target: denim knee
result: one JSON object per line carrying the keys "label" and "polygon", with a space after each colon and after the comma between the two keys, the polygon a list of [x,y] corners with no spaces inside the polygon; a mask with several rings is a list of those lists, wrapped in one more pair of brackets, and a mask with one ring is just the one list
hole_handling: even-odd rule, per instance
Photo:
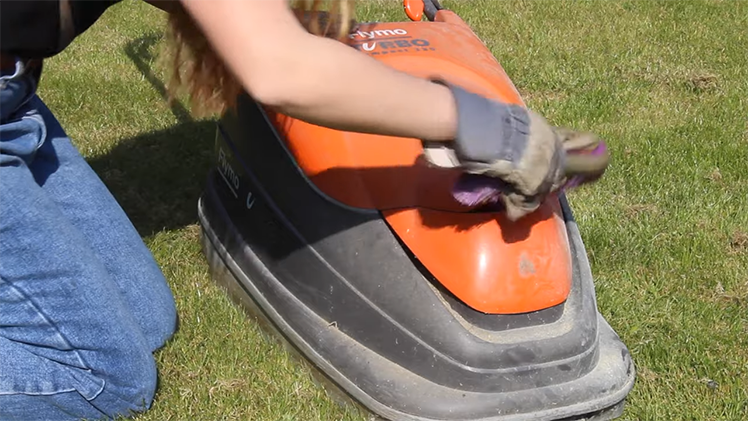
{"label": "denim knee", "polygon": [[167,284],[163,277],[159,276],[154,282],[159,282],[163,286],[164,292],[153,298],[149,311],[153,326],[151,330],[147,333],[150,337],[148,339],[152,352],[157,350],[163,346],[173,336],[177,329],[179,320],[175,301]]}
{"label": "denim knee", "polygon": [[[102,350],[89,353],[90,368],[74,367],[49,360],[44,362],[34,353],[23,352],[25,344],[13,344],[6,340],[0,347],[15,360],[11,362],[24,373],[20,379],[8,378],[3,380],[5,385],[16,383],[16,387],[0,392],[0,420],[22,420],[26,421],[45,420],[115,419],[119,417],[129,417],[151,408],[157,385],[157,371],[155,361],[151,353],[144,346],[125,346],[116,347],[106,343],[102,344]],[[25,387],[33,377],[39,377],[39,381],[54,384],[50,390],[33,391],[34,387]],[[32,373],[36,366],[44,373]]]}
{"label": "denim knee", "polygon": [[173,301],[169,301],[164,303],[158,322],[158,327],[156,330],[157,346],[151,350],[155,351],[162,347],[175,333],[178,327],[179,320],[175,305]]}
{"label": "denim knee", "polygon": [[140,349],[135,352],[132,350],[121,353],[127,358],[116,362],[108,371],[97,375],[105,381],[103,390],[89,403],[106,416],[114,418],[124,416],[130,416],[136,413],[142,412],[150,408],[157,388],[158,376],[156,362],[149,349]]}

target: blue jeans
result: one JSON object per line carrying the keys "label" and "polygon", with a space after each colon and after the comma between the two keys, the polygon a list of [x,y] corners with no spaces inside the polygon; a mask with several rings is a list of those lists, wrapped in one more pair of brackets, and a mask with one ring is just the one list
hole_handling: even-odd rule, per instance
{"label": "blue jeans", "polygon": [[18,68],[15,72],[4,72],[0,81],[0,420],[41,420],[96,419],[133,415],[150,407],[157,385],[157,369],[153,355],[175,332],[177,321],[175,302],[163,274],[122,209],[73,145],[54,116],[37,95],[35,78]]}

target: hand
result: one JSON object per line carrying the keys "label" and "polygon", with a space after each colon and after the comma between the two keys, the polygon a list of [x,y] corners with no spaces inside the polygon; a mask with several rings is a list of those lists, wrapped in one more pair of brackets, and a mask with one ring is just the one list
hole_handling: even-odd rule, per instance
{"label": "hand", "polygon": [[549,194],[567,186],[577,185],[598,178],[604,171],[608,161],[607,151],[597,137],[588,133],[580,133],[569,129],[553,127],[539,114],[519,106],[497,102],[466,91],[456,86],[447,85],[454,95],[458,116],[457,136],[452,144],[436,143],[424,143],[425,155],[432,164],[444,167],[458,167],[470,174],[482,176],[477,184],[475,177],[463,184],[473,187],[476,191],[460,192],[458,200],[466,204],[501,200],[510,219],[515,220],[537,209]]}

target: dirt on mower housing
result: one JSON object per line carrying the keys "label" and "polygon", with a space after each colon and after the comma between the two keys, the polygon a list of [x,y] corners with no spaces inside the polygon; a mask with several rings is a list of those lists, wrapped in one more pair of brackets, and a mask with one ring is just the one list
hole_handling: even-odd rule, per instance
{"label": "dirt on mower housing", "polygon": [[[227,288],[234,299],[261,317],[307,361],[350,398],[378,416],[392,420],[514,420],[611,419],[619,416],[634,381],[634,368],[628,350],[597,310],[592,276],[581,237],[564,195],[552,196],[533,215],[513,224],[497,212],[470,212],[452,199],[449,189],[459,173],[430,167],[421,158],[421,141],[328,130],[268,111],[245,94],[218,123],[215,147],[216,162],[198,206],[204,249],[216,280]],[[521,97],[495,58],[459,17],[448,10],[438,10],[431,21],[362,24],[350,35],[350,46],[402,71],[421,77],[439,77],[492,98],[523,105]]]}

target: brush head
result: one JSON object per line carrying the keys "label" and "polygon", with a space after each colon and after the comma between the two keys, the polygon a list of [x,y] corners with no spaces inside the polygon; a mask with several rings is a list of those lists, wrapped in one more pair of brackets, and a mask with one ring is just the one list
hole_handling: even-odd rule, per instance
{"label": "brush head", "polygon": [[499,179],[483,175],[465,173],[460,175],[452,189],[452,195],[456,201],[463,205],[473,208],[482,208],[493,211],[500,211],[505,209],[500,197],[508,191],[508,186]]}
{"label": "brush head", "polygon": [[[566,178],[555,191],[564,191],[597,181],[604,173],[609,161],[609,152],[606,144],[595,137],[582,134],[569,139],[565,144],[565,168]],[[452,194],[456,201],[468,207],[496,211],[504,210],[502,195],[510,194],[513,189],[500,179],[478,174],[465,173],[460,175],[452,190]]]}

